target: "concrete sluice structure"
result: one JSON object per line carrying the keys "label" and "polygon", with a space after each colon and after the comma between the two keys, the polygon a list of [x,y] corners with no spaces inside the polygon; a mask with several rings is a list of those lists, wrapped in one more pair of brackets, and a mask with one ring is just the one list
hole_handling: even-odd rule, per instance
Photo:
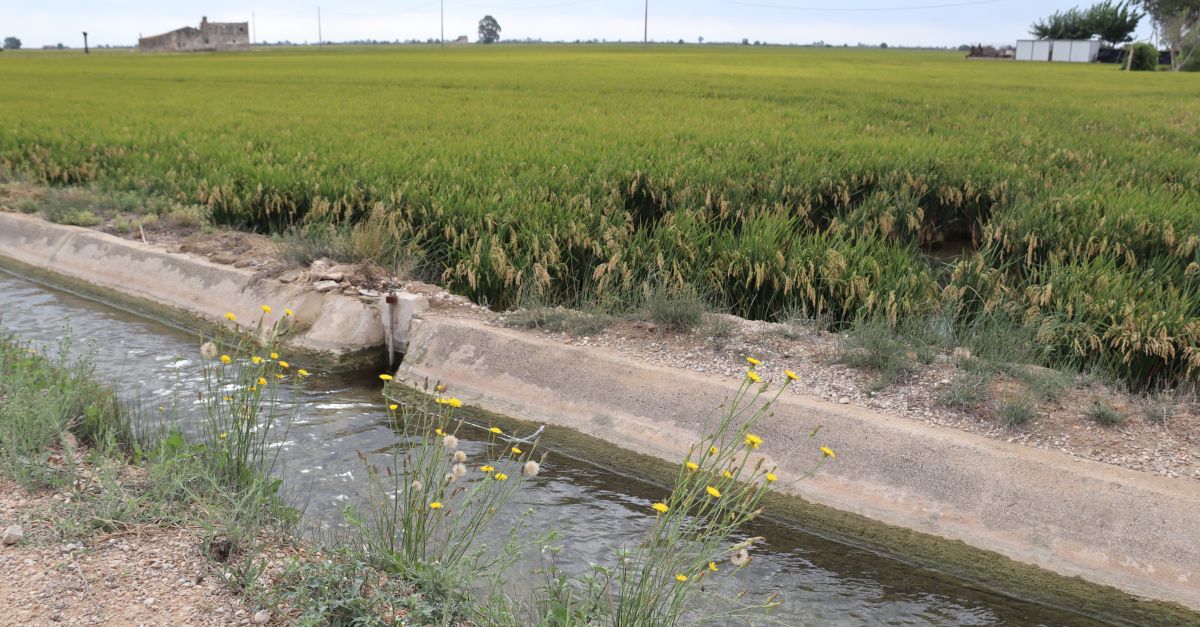
{"label": "concrete sluice structure", "polygon": [[251,49],[249,37],[249,26],[247,22],[210,22],[204,16],[198,28],[185,27],[155,36],[139,38],[138,45],[139,52],[190,52],[213,51],[247,51]]}

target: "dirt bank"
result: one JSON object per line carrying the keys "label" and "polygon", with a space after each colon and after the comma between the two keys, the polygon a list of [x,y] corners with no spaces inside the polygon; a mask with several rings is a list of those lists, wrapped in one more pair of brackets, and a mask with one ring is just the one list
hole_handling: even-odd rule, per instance
{"label": "dirt bank", "polygon": [[195,532],[180,528],[162,528],[147,524],[89,538],[84,542],[52,542],[56,509],[70,498],[69,493],[44,492],[33,494],[7,480],[0,479],[0,528],[21,523],[25,538],[11,546],[0,546],[0,623],[26,625],[226,625],[251,624],[255,612],[246,606],[244,598],[233,593],[199,551],[201,540]]}

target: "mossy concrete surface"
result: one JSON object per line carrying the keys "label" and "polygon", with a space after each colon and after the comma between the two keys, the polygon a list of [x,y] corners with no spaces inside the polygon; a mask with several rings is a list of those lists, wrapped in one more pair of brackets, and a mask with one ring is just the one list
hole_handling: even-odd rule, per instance
{"label": "mossy concrete surface", "polygon": [[0,212],[0,264],[16,271],[101,300],[201,330],[211,325],[228,324],[224,314],[234,312],[241,330],[253,333],[264,303],[274,308],[263,320],[268,326],[284,314],[285,307],[294,311],[295,331],[288,341],[291,348],[321,366],[344,370],[374,365],[385,359],[383,326],[378,304],[338,293],[317,293],[305,281],[286,284],[273,279],[256,278],[253,271],[216,264],[190,254],[172,253],[155,246],[127,240],[90,229],[50,223],[31,216]]}
{"label": "mossy concrete surface", "polygon": [[[979,562],[996,565],[999,556],[1137,595],[1200,608],[1200,483],[1164,478],[945,428],[785,393],[759,429],[772,462],[779,465],[782,486],[806,473],[820,458],[819,445],[830,446],[838,455],[814,476],[784,489],[808,501],[897,527],[956,541],[995,554]],[[678,464],[740,382],[705,374],[642,363],[602,348],[570,346],[471,320],[424,317],[410,331],[410,349],[397,375],[417,387],[440,381],[465,403],[528,420],[573,429],[628,450]],[[818,425],[822,428],[814,441],[807,436]]]}

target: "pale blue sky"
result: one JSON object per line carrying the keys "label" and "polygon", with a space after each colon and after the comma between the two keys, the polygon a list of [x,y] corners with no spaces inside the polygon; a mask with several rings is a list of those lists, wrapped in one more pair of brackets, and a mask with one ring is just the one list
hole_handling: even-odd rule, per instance
{"label": "pale blue sky", "polygon": [[[1019,0],[650,0],[650,38],[661,41],[696,40],[701,36],[710,41],[764,40],[779,43],[808,43],[819,40],[836,44],[951,45],[975,42],[1006,44],[1026,36],[1030,22],[1055,10],[1091,3]],[[3,0],[0,10],[0,36],[18,35],[29,48],[61,42],[78,47],[83,29],[89,31],[92,44],[135,44],[139,34],[151,35],[198,22],[202,14],[215,21],[251,21],[253,12],[257,40],[317,41],[317,5],[321,6],[323,34],[326,40],[369,39],[385,40],[438,37],[439,27],[439,0],[314,0],[308,4],[278,0],[214,0],[179,2],[168,0],[50,0],[38,2]],[[641,40],[643,0],[445,0],[446,37],[467,34],[474,41],[479,18],[492,13],[502,25],[504,38]],[[1149,38],[1149,26],[1144,19],[1139,37]]]}

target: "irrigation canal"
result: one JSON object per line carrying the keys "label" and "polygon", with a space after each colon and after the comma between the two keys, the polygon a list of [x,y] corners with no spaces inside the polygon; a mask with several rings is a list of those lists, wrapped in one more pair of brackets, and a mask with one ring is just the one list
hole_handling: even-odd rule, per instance
{"label": "irrigation canal", "polygon": [[[1014,599],[937,572],[917,568],[891,558],[822,538],[805,529],[802,522],[758,521],[746,533],[768,538],[751,565],[735,574],[707,578],[707,589],[749,593],[751,600],[779,592],[784,603],[760,622],[793,625],[1087,625],[1094,621],[1060,610]],[[97,375],[130,398],[140,398],[145,416],[174,416],[185,428],[196,411],[196,396],[202,387],[197,334],[0,271],[0,330],[50,350],[66,334],[74,338],[72,351],[93,354]],[[344,526],[342,510],[363,500],[366,477],[356,451],[363,451],[373,463],[383,463],[392,447],[401,444],[389,428],[378,379],[370,376],[315,375],[306,389],[286,401],[298,404],[297,418],[279,442],[278,470],[289,498],[304,509],[307,528],[314,534],[331,535]],[[661,487],[552,451],[541,475],[529,482],[501,523],[532,509],[530,528],[557,530],[562,552],[555,560],[561,567],[583,569],[590,563],[610,563],[614,550],[646,528],[653,519],[649,504],[663,495]],[[535,586],[539,556],[533,555],[511,573],[515,586]],[[467,432],[462,447],[477,464],[483,451],[481,434]]]}

